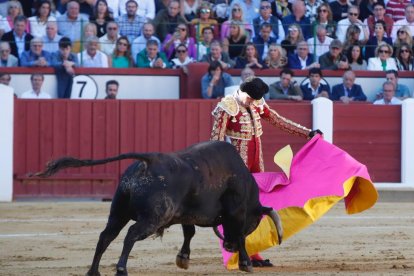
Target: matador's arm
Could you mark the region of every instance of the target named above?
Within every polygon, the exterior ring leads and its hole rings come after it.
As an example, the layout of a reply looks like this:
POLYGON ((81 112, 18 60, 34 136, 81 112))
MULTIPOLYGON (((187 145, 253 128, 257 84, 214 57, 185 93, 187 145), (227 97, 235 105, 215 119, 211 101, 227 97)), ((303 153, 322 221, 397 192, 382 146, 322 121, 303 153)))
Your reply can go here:
POLYGON ((272 109, 266 104, 264 104, 263 109, 263 114, 261 114, 261 117, 273 125, 278 127, 283 130, 292 134, 297 135, 308 138, 311 131, 311 129, 309 129, 303 126, 285 118, 284 117, 279 115, 276 111, 272 109))
POLYGON ((213 140, 225 141, 225 134, 227 126, 228 121, 230 117, 230 115, 222 109, 218 108, 216 108, 213 112, 212 114, 214 118, 214 121, 210 139, 213 140))

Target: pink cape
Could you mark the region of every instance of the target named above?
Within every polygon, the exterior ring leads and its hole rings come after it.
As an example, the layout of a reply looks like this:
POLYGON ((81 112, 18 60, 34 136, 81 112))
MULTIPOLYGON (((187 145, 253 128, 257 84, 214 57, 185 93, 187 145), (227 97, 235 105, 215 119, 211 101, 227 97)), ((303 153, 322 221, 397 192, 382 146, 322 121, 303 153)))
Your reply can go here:
MULTIPOLYGON (((350 214, 361 212, 373 206, 378 198, 378 194, 371 181, 366 166, 360 163, 344 151, 337 147, 323 140, 322 136, 318 135, 311 140, 292 158, 292 153, 289 145, 275 155, 275 162, 281 167, 284 172, 266 172, 253 174, 258 184, 260 193, 259 195, 262 205, 274 208, 281 218, 285 240, 314 222, 318 219, 340 200, 344 199, 346 212, 350 214)), ((246 238, 246 249, 249 255, 262 251, 278 244, 277 236, 275 227, 268 217, 264 217, 256 230, 246 238)), ((238 269, 238 253, 231 253, 226 251, 222 248, 224 265, 229 269, 238 269)))

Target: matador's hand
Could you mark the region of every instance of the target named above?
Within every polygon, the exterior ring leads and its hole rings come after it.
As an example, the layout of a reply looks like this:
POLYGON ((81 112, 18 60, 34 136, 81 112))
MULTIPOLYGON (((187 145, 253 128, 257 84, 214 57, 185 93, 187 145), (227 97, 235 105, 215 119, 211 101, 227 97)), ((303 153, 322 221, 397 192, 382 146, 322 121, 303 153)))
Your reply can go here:
POLYGON ((309 132, 308 136, 311 138, 315 136, 317 134, 323 135, 323 132, 318 129, 314 130, 313 130, 309 132))

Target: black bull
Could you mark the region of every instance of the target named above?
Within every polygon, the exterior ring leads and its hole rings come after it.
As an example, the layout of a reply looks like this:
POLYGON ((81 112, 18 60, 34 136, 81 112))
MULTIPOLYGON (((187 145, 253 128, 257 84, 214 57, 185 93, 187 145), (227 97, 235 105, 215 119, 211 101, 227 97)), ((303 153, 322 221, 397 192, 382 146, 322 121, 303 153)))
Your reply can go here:
POLYGON ((184 239, 182 247, 176 258, 177 267, 187 269, 189 265, 190 242, 195 233, 195 225, 203 227, 216 227, 222 223, 224 238, 224 247, 231 252, 239 251, 239 266, 240 270, 252 272, 252 265, 245 248, 245 237, 256 229, 262 216, 269 215, 276 224, 280 242, 282 238, 281 223, 277 213, 270 208, 264 207, 260 204, 257 184, 234 147, 228 143, 216 141, 211 141, 194 145, 180 152, 166 154, 158 153, 129 153, 110 158, 99 160, 82 160, 66 157, 50 162, 45 171, 35 175, 46 177, 51 175, 64 168, 71 167, 93 166, 123 159, 135 159, 140 160, 130 165, 122 176, 113 199, 107 224, 104 230, 100 235, 91 267, 87 275, 99 275, 98 269, 100 260, 104 252, 109 245, 117 236, 123 227, 131 220, 137 221, 129 229, 125 238, 123 250, 117 265, 117 274, 122 275, 127 274, 126 265, 129 254, 135 242, 144 239, 153 234, 162 235, 164 229, 174 224, 182 224, 184 239))

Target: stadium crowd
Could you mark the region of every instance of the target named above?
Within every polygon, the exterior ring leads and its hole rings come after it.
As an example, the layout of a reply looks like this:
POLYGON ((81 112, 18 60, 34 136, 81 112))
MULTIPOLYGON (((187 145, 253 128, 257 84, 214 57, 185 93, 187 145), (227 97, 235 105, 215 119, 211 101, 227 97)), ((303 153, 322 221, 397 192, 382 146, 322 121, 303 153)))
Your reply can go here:
MULTIPOLYGON (((68 98, 68 85, 76 67, 111 68, 180 68, 186 72, 188 63, 199 62, 208 62, 210 66, 202 82, 202 97, 213 98, 224 96, 224 87, 234 85, 224 71, 229 68, 252 69, 281 68, 280 82, 271 85, 270 98, 301 100, 323 95, 334 100, 340 99, 326 82, 324 88, 310 81, 305 87, 291 87, 294 83, 284 81, 283 77, 294 75, 290 69, 308 70, 322 78, 322 70, 344 70, 344 82, 341 91, 349 100, 364 100, 364 97, 354 97, 346 88, 346 77, 355 80, 355 75, 348 70, 364 70, 394 72, 414 70, 413 43, 414 25, 414 7, 410 0, 291 0, 209 0, 48 0, 0 0, 0 67, 55 67, 60 98, 68 98)), ((412 96, 412 91, 402 95, 394 82, 394 89, 400 99, 412 96)), ((378 100, 382 99, 383 93, 378 93, 378 100)))

